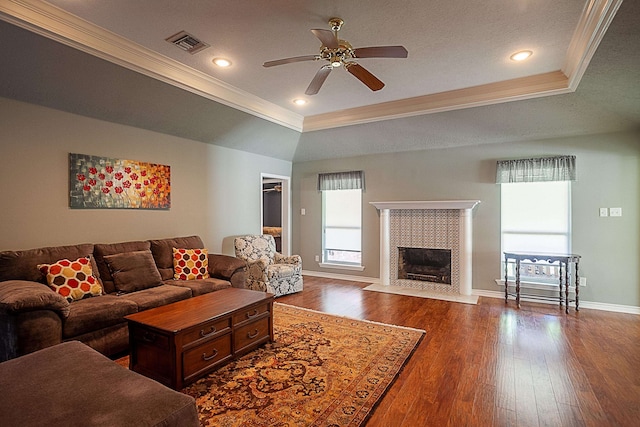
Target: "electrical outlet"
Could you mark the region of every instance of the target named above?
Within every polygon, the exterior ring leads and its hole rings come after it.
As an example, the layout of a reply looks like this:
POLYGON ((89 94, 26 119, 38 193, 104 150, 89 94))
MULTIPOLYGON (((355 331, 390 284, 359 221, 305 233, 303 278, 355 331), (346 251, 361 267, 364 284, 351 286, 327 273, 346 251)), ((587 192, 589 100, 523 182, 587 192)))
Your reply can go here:
POLYGON ((621 207, 618 207, 614 208, 610 208, 610 216, 615 217, 621 217, 622 215, 622 209, 621 207))
POLYGON ((306 210, 305 208, 301 208, 300 212, 302 216, 303 215, 306 215, 306 210))
POLYGON ((579 283, 580 287, 586 287, 587 285, 587 278, 583 276, 580 276, 579 279, 579 283))
POLYGON ((608 215, 608 208, 600 208, 599 211, 599 216, 602 217, 607 217, 608 215))
POLYGON ((320 261, 319 255, 315 255, 315 261, 318 262, 320 261))

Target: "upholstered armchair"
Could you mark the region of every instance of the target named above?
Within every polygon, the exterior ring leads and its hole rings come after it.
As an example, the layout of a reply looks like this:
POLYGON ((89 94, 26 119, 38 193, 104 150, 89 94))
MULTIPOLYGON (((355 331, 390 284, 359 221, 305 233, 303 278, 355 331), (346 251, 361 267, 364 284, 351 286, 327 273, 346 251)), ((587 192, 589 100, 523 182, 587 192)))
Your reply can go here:
POLYGON ((274 238, 270 235, 249 235, 235 238, 234 242, 236 257, 245 260, 247 264, 246 286, 250 289, 273 293, 276 297, 301 291, 303 289, 302 262, 301 257, 297 255, 286 257, 276 251, 274 238))

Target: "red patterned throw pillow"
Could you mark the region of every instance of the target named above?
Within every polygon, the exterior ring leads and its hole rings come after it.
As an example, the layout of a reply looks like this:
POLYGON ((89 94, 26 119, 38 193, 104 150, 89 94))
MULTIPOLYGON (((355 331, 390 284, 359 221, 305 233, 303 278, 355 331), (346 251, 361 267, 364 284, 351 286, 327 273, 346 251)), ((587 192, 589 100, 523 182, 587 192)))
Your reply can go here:
POLYGON ((63 296, 70 302, 80 300, 89 296, 98 296, 102 295, 102 287, 94 275, 91 266, 91 260, 89 256, 73 260, 64 259, 52 264, 41 264, 36 267, 46 276, 47 283, 55 292, 63 296))
POLYGON ((208 253, 207 249, 181 249, 173 248, 174 279, 181 280, 190 280, 205 279, 209 278, 208 267, 208 253))

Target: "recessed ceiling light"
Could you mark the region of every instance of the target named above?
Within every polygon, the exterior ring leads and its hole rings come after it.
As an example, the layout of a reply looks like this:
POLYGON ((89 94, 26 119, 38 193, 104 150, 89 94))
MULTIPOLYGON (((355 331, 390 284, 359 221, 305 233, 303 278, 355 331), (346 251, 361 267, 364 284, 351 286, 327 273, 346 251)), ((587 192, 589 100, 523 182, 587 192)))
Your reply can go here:
POLYGON ((228 67, 231 65, 231 61, 227 60, 229 59, 221 58, 214 58, 212 62, 216 65, 223 68, 228 67))
POLYGON ((307 104, 307 101, 303 99, 295 99, 294 98, 293 103, 299 106, 301 106, 307 104))
POLYGON ((533 53, 532 51, 528 50, 523 50, 525 51, 521 51, 517 52, 510 56, 510 59, 514 61, 522 61, 530 57, 533 53))

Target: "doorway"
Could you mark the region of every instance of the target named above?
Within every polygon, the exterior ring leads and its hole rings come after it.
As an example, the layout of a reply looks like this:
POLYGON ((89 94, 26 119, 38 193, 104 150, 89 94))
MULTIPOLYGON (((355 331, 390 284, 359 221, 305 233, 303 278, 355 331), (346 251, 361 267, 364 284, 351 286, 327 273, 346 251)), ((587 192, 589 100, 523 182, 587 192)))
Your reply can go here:
POLYGON ((262 234, 271 234, 276 242, 276 250, 286 256, 290 255, 290 230, 291 226, 290 215, 290 177, 262 173, 261 176, 261 229, 262 234))

